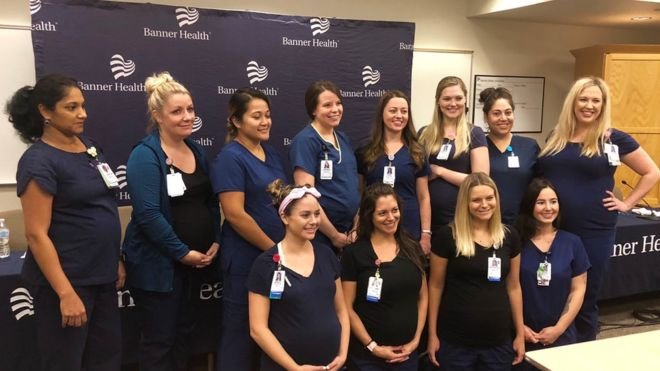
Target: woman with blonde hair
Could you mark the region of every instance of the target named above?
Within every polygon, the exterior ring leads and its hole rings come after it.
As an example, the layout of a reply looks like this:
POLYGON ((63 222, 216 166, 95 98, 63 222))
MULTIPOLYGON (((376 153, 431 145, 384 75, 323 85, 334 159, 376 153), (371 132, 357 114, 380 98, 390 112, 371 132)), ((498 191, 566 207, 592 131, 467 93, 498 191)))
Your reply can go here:
POLYGON ((356 151, 356 156, 358 163, 358 172, 365 187, 375 183, 383 183, 392 186, 397 194, 402 200, 402 212, 407 216, 402 221, 402 227, 410 234, 413 239, 418 240, 425 254, 430 254, 431 218, 430 198, 428 188, 429 165, 423 148, 417 141, 408 97, 402 92, 398 90, 393 90, 385 93, 380 99, 373 125, 371 140, 363 147, 356 151))
POLYGON ((555 186, 562 201, 562 228, 581 237, 592 265, 588 273, 587 287, 583 305, 575 321, 578 333, 577 342, 595 340, 598 330, 598 309, 596 303, 614 241, 617 212, 625 212, 631 209, 656 183, 660 177, 658 167, 640 145, 629 135, 611 127, 611 98, 608 86, 602 79, 595 77, 584 77, 574 83, 566 97, 556 126, 539 156, 538 163, 540 172, 555 186), (618 198, 613 194, 615 172, 620 163, 627 165, 641 177, 625 201, 618 198))
POLYGON ((481 128, 472 125, 467 121, 466 110, 467 89, 464 83, 460 78, 453 76, 443 78, 437 85, 435 97, 435 107, 432 122, 420 132, 419 139, 429 157, 431 172, 428 185, 431 201, 431 224, 434 229, 452 222, 459 186, 468 174, 476 172, 489 173, 489 159, 485 136, 481 128))
POLYGON ((520 241, 516 232, 504 226, 501 222, 498 190, 492 179, 483 173, 473 173, 466 177, 459 190, 455 215, 452 223, 435 231, 433 237, 429 285, 428 336, 428 354, 431 362, 445 370, 509 370, 512 364, 521 363, 524 353, 524 332, 521 289, 519 280, 520 258, 520 241))
POLYGON ((220 238, 218 205, 212 192, 205 152, 201 146, 189 138, 192 133, 195 111, 190 92, 166 71, 146 78, 145 85, 150 122, 148 129, 149 133, 131 152, 127 165, 127 181, 133 207, 131 220, 127 228, 123 246, 126 261, 127 281, 137 304, 136 308, 140 316, 141 332, 139 351, 140 370, 186 370, 187 364, 189 337, 195 325, 195 302, 191 295, 207 277, 216 277, 216 271, 211 265, 218 251, 220 238))
POLYGON ((339 276, 339 262, 330 249, 312 242, 321 222, 321 209, 318 199, 321 195, 313 186, 285 186, 281 180, 277 180, 267 187, 286 230, 284 238, 258 257, 254 263, 248 279, 249 299, 250 334, 263 351, 260 370, 299 370, 316 371, 329 370, 336 371, 341 370, 347 356, 350 325, 339 276))
POLYGON ((257 370, 260 356, 259 348, 250 337, 248 318, 248 290, 246 284, 253 262, 261 253, 273 247, 285 235, 282 223, 267 191, 268 185, 277 179, 286 179, 281 160, 276 150, 267 143, 272 125, 269 99, 263 92, 253 89, 240 89, 230 97, 227 142, 212 164, 211 178, 213 189, 219 200, 225 217, 222 229, 223 248, 220 253, 220 263, 223 280, 223 313, 217 365, 217 370, 257 370))

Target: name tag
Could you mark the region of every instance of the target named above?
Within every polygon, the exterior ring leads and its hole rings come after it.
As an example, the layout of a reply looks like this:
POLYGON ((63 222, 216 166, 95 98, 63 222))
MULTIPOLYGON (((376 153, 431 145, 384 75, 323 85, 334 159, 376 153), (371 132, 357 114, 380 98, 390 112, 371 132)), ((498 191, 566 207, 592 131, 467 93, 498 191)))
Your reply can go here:
POLYGON ((277 269, 274 273, 271 284, 269 298, 275 300, 281 299, 284 290, 286 277, 286 271, 277 269))
POLYGON ((606 155, 608 158, 608 162, 610 166, 618 166, 621 164, 620 159, 618 148, 618 146, 610 143, 605 143, 604 146, 604 151, 606 155))
POLYGON ((116 176, 108 164, 104 162, 97 164, 97 168, 105 184, 109 189, 118 188, 119 184, 116 176))
POLYGON ((507 157, 508 167, 509 168, 518 168, 520 167, 519 158, 518 156, 512 155, 507 157))
POLYGON ((540 262, 537 271, 537 282, 538 286, 548 286, 550 285, 551 275, 551 263, 547 262, 540 262))
POLYGON ((394 187, 395 181, 395 167, 393 166, 385 166, 383 172, 383 183, 391 186, 394 187))
POLYGON ((452 144, 450 143, 446 143, 441 146, 441 147, 436 158, 439 160, 447 160, 449 157, 452 148, 452 144))
POLYGON ((372 302, 380 302, 383 280, 383 278, 371 276, 368 281, 367 294, 367 301, 372 302))
POLYGON ((186 187, 183 181, 181 173, 175 172, 171 172, 173 173, 168 174, 166 179, 168 194, 171 197, 177 197, 181 196, 185 193, 186 187))
POLYGON ((488 258, 488 270, 487 277, 488 281, 495 282, 499 282, 501 279, 501 258, 494 256, 488 258))
POLYGON ((325 180, 332 180, 333 176, 333 164, 332 160, 321 160, 320 169, 320 179, 325 180))

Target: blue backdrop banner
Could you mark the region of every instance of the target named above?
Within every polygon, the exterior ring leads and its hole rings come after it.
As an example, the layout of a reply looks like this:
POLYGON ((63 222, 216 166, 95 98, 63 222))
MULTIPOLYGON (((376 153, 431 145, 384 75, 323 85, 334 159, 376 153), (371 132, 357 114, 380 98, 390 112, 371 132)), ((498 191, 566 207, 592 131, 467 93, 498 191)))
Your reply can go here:
POLYGON ((239 88, 252 86, 270 97, 273 122, 270 143, 277 147, 286 161, 289 140, 309 122, 304 106, 304 92, 312 81, 323 79, 334 81, 341 89, 345 115, 339 128, 351 137, 354 148, 368 137, 379 97, 387 90, 398 89, 410 94, 414 33, 414 23, 333 19, 157 5, 84 0, 68 1, 31 0, 32 32, 37 77, 54 72, 68 74, 78 79, 84 92, 89 116, 85 133, 99 143, 121 181, 120 202, 126 205, 129 201, 125 186, 125 164, 132 147, 146 134, 147 116, 144 79, 159 71, 168 71, 191 91, 196 111, 193 138, 206 148, 210 157, 214 156, 225 143, 228 97, 239 88))

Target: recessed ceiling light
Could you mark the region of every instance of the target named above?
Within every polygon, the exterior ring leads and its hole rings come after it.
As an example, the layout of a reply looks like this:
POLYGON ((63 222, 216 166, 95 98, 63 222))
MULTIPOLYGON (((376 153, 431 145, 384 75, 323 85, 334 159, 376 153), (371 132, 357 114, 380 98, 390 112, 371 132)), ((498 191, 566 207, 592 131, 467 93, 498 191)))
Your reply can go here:
POLYGON ((630 19, 633 21, 643 21, 650 20, 653 18, 649 16, 638 16, 636 17, 631 17, 630 19))

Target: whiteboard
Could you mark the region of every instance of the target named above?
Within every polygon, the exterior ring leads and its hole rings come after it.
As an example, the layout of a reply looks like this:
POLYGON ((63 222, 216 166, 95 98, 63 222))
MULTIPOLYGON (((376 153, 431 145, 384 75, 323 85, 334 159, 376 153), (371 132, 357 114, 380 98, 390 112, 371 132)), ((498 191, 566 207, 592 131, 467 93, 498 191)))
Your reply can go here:
POLYGON ((34 60, 30 30, 26 28, 0 28, 0 43, 4 50, 2 66, 0 70, 0 101, 2 105, 0 112, 0 162, 0 184, 16 184, 15 179, 17 164, 27 145, 21 141, 5 113, 5 105, 16 90, 25 85, 35 85, 35 73, 34 60))
POLYGON ((503 87, 511 92, 515 106, 513 132, 520 133, 542 133, 544 89, 545 77, 509 76, 483 75, 476 75, 474 82, 473 117, 472 122, 481 127, 487 132, 488 128, 484 120, 483 108, 483 104, 478 103, 479 93, 485 89, 490 87, 494 88, 503 87))
POLYGON ((468 88, 470 86, 472 71, 472 51, 435 50, 431 49, 415 49, 413 53, 412 82, 411 80, 411 111, 413 115, 413 121, 417 130, 431 122, 433 115, 435 104, 435 92, 438 82, 443 78, 447 76, 456 76, 461 78, 468 88))

